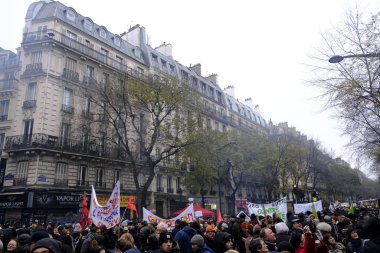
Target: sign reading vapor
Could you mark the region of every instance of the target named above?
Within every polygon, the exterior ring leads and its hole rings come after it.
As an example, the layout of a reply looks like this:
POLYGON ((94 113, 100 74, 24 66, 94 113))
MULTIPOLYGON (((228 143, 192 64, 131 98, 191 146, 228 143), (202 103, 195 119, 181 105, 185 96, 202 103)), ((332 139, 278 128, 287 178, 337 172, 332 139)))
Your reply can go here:
POLYGON ((286 220, 287 206, 286 198, 283 198, 268 204, 262 204, 248 203, 248 208, 250 216, 253 212, 255 215, 259 215, 263 216, 268 215, 272 216, 275 213, 279 215, 282 220, 286 220))
POLYGON ((191 204, 180 214, 177 216, 171 219, 164 219, 157 216, 148 210, 144 208, 143 209, 143 220, 148 222, 149 223, 155 222, 158 223, 163 222, 161 223, 166 223, 168 226, 168 230, 170 231, 174 229, 175 225, 175 221, 178 219, 188 222, 188 223, 194 221, 195 217, 193 204, 191 204))
POLYGON ((120 185, 119 180, 115 186, 111 195, 106 205, 102 206, 98 203, 95 190, 93 186, 92 187, 91 203, 90 210, 90 217, 93 223, 98 227, 104 224, 107 228, 111 228, 119 224, 120 220, 120 185))

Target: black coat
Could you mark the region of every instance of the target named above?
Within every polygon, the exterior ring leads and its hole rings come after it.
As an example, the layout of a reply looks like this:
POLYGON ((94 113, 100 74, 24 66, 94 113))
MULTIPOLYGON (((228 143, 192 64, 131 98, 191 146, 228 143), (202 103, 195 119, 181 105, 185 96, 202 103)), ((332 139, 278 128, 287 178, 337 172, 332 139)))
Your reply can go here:
POLYGON ((281 234, 276 234, 276 244, 279 245, 279 243, 283 241, 290 242, 290 235, 286 233, 279 233, 281 234))
POLYGON ((377 235, 375 238, 370 240, 366 242, 362 249, 362 253, 379 253, 380 251, 380 235, 377 235))

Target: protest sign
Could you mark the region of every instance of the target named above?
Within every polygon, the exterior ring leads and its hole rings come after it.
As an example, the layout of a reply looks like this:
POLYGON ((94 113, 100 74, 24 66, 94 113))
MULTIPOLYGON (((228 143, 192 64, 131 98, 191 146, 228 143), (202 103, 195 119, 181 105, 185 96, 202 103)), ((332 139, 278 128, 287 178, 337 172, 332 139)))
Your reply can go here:
MULTIPOLYGON (((305 213, 307 211, 312 211, 312 203, 305 203, 303 204, 294 204, 294 211, 296 214, 301 213, 305 213)), ((323 211, 322 204, 321 200, 314 202, 314 204, 316 211, 323 211)))
POLYGON ((98 227, 105 225, 107 229, 116 226, 120 221, 120 185, 119 180, 116 184, 114 189, 106 205, 102 206, 98 203, 95 190, 92 185, 92 190, 90 210, 90 216, 94 224, 98 227))
POLYGON ((178 219, 188 222, 188 223, 194 221, 195 217, 193 204, 191 204, 181 213, 177 216, 171 219, 164 219, 157 216, 148 210, 144 208, 143 209, 143 220, 148 222, 149 223, 156 222, 157 224, 161 222, 167 224, 168 226, 168 230, 170 231, 174 229, 175 225, 175 221, 178 219))
POLYGON ((287 207, 286 198, 283 198, 268 204, 264 204, 248 203, 248 208, 250 216, 253 212, 256 215, 261 215, 263 216, 268 215, 272 216, 274 212, 275 213, 279 215, 281 219, 286 220, 287 207))

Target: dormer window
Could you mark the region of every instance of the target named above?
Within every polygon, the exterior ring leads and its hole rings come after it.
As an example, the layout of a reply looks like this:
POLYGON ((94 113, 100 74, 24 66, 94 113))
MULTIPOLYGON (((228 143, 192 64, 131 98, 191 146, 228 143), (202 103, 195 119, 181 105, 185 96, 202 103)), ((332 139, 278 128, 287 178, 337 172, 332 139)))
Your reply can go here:
POLYGON ((89 19, 84 19, 83 24, 84 28, 90 31, 92 30, 93 26, 92 20, 91 22, 89 19))
POLYGON ((114 37, 114 44, 119 47, 121 46, 121 41, 119 37, 114 37))
POLYGON ((105 39, 107 38, 107 34, 105 29, 101 28, 99 31, 99 36, 105 39))
POLYGON ((76 17, 76 13, 72 10, 68 9, 70 10, 66 10, 66 17, 68 20, 75 21, 76 17))

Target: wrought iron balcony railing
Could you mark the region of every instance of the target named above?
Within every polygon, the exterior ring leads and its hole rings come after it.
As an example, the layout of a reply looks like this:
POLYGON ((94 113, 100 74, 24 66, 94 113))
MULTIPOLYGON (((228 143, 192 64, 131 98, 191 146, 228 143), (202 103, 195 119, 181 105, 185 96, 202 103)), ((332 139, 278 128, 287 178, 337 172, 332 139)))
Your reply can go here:
POLYGON ((72 114, 74 111, 74 107, 71 105, 62 104, 62 106, 61 111, 63 112, 72 114))
POLYGON ((81 180, 77 180, 76 185, 82 187, 88 187, 89 185, 89 181, 81 180))
POLYGON ((28 108, 34 108, 36 105, 36 100, 27 100, 23 102, 23 108, 27 109, 28 108))
POLYGON ((55 136, 44 134, 35 133, 37 134, 25 135, 10 136, 6 137, 6 140, 4 148, 6 152, 15 150, 37 148, 43 149, 56 150, 61 152, 65 152, 85 155, 105 158, 124 161, 128 161, 127 157, 124 151, 110 142, 104 141, 97 139, 89 139, 84 141, 80 138, 75 138, 71 139, 67 138, 62 138, 55 136))
POLYGON ((8 115, 0 115, 0 122, 5 121, 7 121, 8 117, 8 115))
POLYGON ((106 188, 107 186, 105 182, 95 182, 94 186, 95 184, 95 187, 102 188, 106 188))
POLYGON ((79 82, 79 73, 69 69, 65 68, 64 69, 62 76, 64 78, 74 82, 79 82))
POLYGON ((125 64, 115 59, 105 56, 102 52, 98 51, 63 34, 55 30, 50 29, 43 33, 41 31, 26 33, 23 34, 23 39, 22 43, 23 45, 31 43, 39 43, 42 41, 52 41, 58 45, 62 45, 72 50, 77 52, 85 57, 88 57, 108 66, 125 73, 138 79, 146 79, 149 77, 136 70, 129 67, 125 64))
POLYGON ((68 179, 57 179, 56 177, 55 182, 55 186, 68 186, 68 179))
POLYGON ((33 64, 28 64, 27 63, 26 68, 24 72, 24 75, 28 75, 35 74, 43 73, 42 68, 42 63, 31 63, 33 64))

